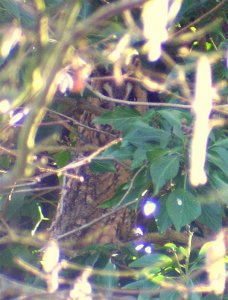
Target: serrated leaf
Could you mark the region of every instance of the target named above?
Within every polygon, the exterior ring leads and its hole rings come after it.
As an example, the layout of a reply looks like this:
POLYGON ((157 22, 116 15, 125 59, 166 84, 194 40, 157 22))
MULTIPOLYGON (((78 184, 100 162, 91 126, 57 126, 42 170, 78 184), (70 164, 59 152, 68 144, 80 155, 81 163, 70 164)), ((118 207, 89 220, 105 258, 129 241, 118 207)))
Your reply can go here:
POLYGON ((152 127, 147 124, 142 122, 143 121, 137 121, 131 126, 131 130, 125 135, 125 140, 137 147, 144 147, 144 145, 142 144, 152 143, 154 142, 159 144, 163 148, 165 148, 169 142, 170 134, 166 132, 163 130, 152 127))
POLYGON ((158 194, 162 187, 170 180, 174 178, 178 174, 180 162, 178 156, 164 156, 166 157, 162 157, 155 161, 151 163, 150 170, 150 172, 155 189, 154 190, 154 195, 158 194))
POLYGON ((182 190, 176 190, 170 194, 166 202, 166 205, 169 216, 177 231, 181 231, 180 230, 184 225, 189 224, 193 221, 198 218, 201 213, 201 206, 198 200, 190 193, 186 191, 182 190))
POLYGON ((118 107, 118 108, 112 111, 110 111, 106 113, 101 116, 94 119, 94 123, 99 124, 107 124, 111 125, 116 129, 121 131, 125 131, 129 130, 134 122, 140 117, 140 113, 137 111, 133 109, 126 107, 118 107))

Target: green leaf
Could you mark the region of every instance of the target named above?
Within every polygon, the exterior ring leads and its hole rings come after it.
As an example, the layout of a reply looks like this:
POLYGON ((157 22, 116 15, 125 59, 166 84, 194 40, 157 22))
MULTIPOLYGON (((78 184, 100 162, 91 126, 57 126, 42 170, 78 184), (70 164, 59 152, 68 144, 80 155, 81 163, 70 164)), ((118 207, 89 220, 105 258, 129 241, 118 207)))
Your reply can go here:
POLYGON ((184 138, 183 132, 181 128, 181 118, 183 117, 183 113, 179 111, 175 110, 159 110, 159 113, 166 122, 171 126, 173 133, 177 136, 182 139, 184 138))
POLYGON ((199 221, 210 228, 210 229, 214 231, 218 231, 222 226, 222 220, 223 210, 220 204, 218 203, 209 203, 207 204, 203 204, 202 207, 202 212, 199 218, 199 221))
POLYGON ((158 194, 163 186, 170 180, 177 176, 179 169, 180 164, 179 157, 177 156, 164 156, 151 163, 150 170, 150 172, 155 189, 154 190, 154 195, 158 194))
POLYGON ((102 282, 105 287, 109 289, 112 288, 117 287, 118 285, 118 279, 116 275, 115 276, 116 271, 116 267, 109 259, 109 261, 103 270, 106 271, 107 271, 105 276, 102 276, 102 282), (113 273, 113 275, 110 274, 113 273))
MULTIPOLYGON (((221 300, 221 296, 217 296, 213 294, 209 294, 207 295, 202 299, 205 300, 221 300)), ((225 298, 225 295, 223 299, 226 300, 228 299, 228 298, 225 298)))
MULTIPOLYGON (((201 294, 196 293, 192 292, 189 294, 188 300, 201 300, 202 298, 201 299, 201 294)), ((195 284, 194 283, 190 278, 189 281, 187 283, 187 287, 190 289, 194 289, 195 284)))
POLYGON ((10 166, 12 162, 10 157, 2 154, 1 152, 0 159, 0 167, 3 169, 9 169, 10 166))
MULTIPOLYGON (((137 290, 139 291, 139 295, 137 299, 138 300, 149 300, 151 299, 151 295, 149 293, 145 293, 145 290, 148 290, 153 291, 151 290, 156 289, 160 286, 154 282, 155 276, 153 276, 153 281, 146 278, 147 279, 140 279, 136 281, 130 283, 124 286, 123 289, 132 289, 137 290)), ((163 275, 160 274, 156 276, 156 282, 163 282, 165 279, 163 275)))
POLYGON ((140 117, 140 113, 137 111, 131 108, 125 107, 118 107, 118 108, 112 111, 110 111, 106 113, 101 116, 94 119, 94 123, 99 124, 107 124, 111 125, 116 129, 122 131, 127 131, 132 128, 131 127, 134 122, 140 117))
POLYGON ((20 11, 17 3, 15 2, 17 1, 9 0, 1 0, 1 1, 0 5, 4 7, 8 14, 19 19, 20 17, 20 11))
POLYGON ((124 286, 123 289, 141 289, 143 287, 145 280, 146 279, 139 279, 141 280, 137 280, 130 283, 124 286))
POLYGON ((228 150, 227 150, 223 148, 215 147, 217 148, 213 148, 213 151, 208 152, 208 161, 216 166, 227 176, 228 164, 227 158, 228 156, 228 150))
POLYGON ((213 151, 217 153, 222 160, 227 163, 227 160, 228 150, 223 147, 213 147, 213 151))
POLYGON ((12 200, 10 201, 6 211, 6 214, 7 220, 11 220, 20 216, 20 214, 23 209, 21 209, 25 206, 26 198, 26 194, 24 193, 21 193, 17 194, 13 194, 12 200))
POLYGON ((60 151, 54 155, 53 156, 56 161, 58 167, 60 167, 60 168, 64 166, 69 163, 71 158, 71 154, 70 151, 60 151))
POLYGON ((148 254, 143 256, 129 264, 130 267, 138 268, 142 268, 149 267, 151 271, 152 269, 154 272, 156 268, 156 271, 158 271, 162 268, 168 265, 172 264, 172 259, 166 255, 158 253, 153 253, 155 254, 148 254))
POLYGON ((105 287, 106 293, 105 291, 105 296, 109 299, 114 288, 117 288, 118 284, 118 278, 116 275, 116 266, 109 260, 105 267, 101 270, 104 272, 104 275, 100 275, 100 276, 96 278, 97 285, 98 284, 104 287, 105 287))
POLYGON ((204 258, 208 250, 214 243, 214 241, 210 241, 206 243, 201 247, 201 248, 199 252, 198 257, 200 259, 204 258))
POLYGON ((143 121, 137 121, 131 126, 131 130, 125 135, 124 140, 127 141, 133 145, 137 147, 144 147, 143 143, 144 144, 150 143, 154 142, 159 144, 163 148, 165 148, 169 142, 170 134, 166 132, 163 130, 152 127, 147 124, 142 122, 143 121))
MULTIPOLYGON (((151 280, 147 279, 149 280, 144 280, 142 287, 140 290, 139 296, 138 296, 137 300, 151 300, 151 295, 146 293, 145 294, 145 290, 149 290, 152 291, 159 288, 159 286, 151 280)), ((162 280, 163 282, 165 278, 161 275, 162 276, 162 280)), ((153 279, 154 281, 154 276, 153 279)), ((157 275, 156 277, 158 277, 157 275)))
POLYGON ((161 156, 164 156, 168 154, 170 150, 171 149, 164 149, 158 146, 154 146, 148 151, 147 152, 147 156, 148 160, 152 161, 156 159, 160 159, 161 156))
MULTIPOLYGON (((177 300, 181 299, 181 294, 177 291, 175 289, 171 290, 168 290, 164 289, 163 291, 162 289, 160 295, 159 300, 177 300)), ((173 283, 173 284, 175 288, 175 283, 173 283)))
POLYGON ((219 190, 222 189, 228 189, 228 185, 227 178, 224 176, 220 176, 223 175, 218 173, 218 172, 214 172, 210 174, 210 176, 209 180, 212 186, 219 190))
POLYGON ((135 147, 129 144, 125 145, 118 143, 120 144, 114 145, 108 149, 104 152, 103 153, 100 157, 113 158, 119 160, 127 160, 132 158, 135 150, 135 147))
POLYGON ((97 160, 93 160, 90 165, 90 168, 93 172, 98 173, 111 172, 115 172, 116 170, 116 168, 113 162, 114 161, 97 160))
POLYGON ((147 158, 147 149, 145 149, 141 147, 139 148, 135 151, 131 166, 131 168, 132 170, 142 166, 144 162, 147 158))
POLYGON ((172 224, 172 222, 168 214, 166 206, 166 200, 164 199, 160 199, 160 205, 157 216, 156 217, 156 223, 158 227, 158 229, 161 234, 165 232, 172 224))
POLYGON ((177 231, 181 231, 180 230, 184 225, 189 224, 194 220, 198 218, 201 212, 201 206, 198 200, 190 193, 186 191, 182 190, 176 190, 170 194, 167 200, 166 205, 169 216, 177 231))
POLYGON ((25 261, 33 263, 34 266, 35 262, 35 258, 36 260, 35 254, 36 253, 30 250, 32 249, 28 247, 28 245, 15 244, 15 243, 10 245, 4 249, 0 251, 0 267, 9 267, 13 268, 14 267, 18 267, 15 263, 15 257, 19 257, 25 260, 25 261))

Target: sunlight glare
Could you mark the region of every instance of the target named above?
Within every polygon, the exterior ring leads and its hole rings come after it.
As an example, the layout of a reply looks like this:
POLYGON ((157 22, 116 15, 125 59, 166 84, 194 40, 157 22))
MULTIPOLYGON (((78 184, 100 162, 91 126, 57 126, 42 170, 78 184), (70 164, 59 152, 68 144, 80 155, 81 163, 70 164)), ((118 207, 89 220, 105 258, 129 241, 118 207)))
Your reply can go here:
POLYGON ((59 253, 59 248, 57 243, 54 239, 49 241, 45 250, 42 258, 42 262, 43 270, 47 273, 51 272, 57 265, 59 261, 60 251, 59 253))
POLYGON ((146 246, 145 249, 144 249, 147 254, 151 254, 152 253, 152 249, 151 246, 146 246))
POLYGON ((3 114, 9 111, 10 107, 10 102, 6 99, 4 99, 0 101, 0 113, 4 113, 3 114))
POLYGON ((135 246, 135 250, 138 251, 142 250, 144 246, 144 244, 137 244, 139 245, 135 246))
POLYGON ((1 48, 0 52, 2 57, 4 58, 8 56, 12 48, 14 48, 18 43, 21 40, 22 36, 22 31, 20 27, 17 27, 13 26, 7 30, 7 33, 5 33, 1 47, 1 48))
POLYGON ((168 39, 168 34, 167 30, 168 12, 168 0, 151 0, 146 2, 143 6, 142 13, 143 31, 144 35, 148 42, 144 46, 144 50, 148 53, 148 57, 150 61, 155 61, 160 58, 161 52, 161 44, 168 39))
POLYGON ((209 61, 206 56, 203 56, 198 60, 196 73, 195 94, 195 98, 192 105, 193 110, 195 115, 195 119, 193 129, 193 133, 191 145, 190 156, 190 181, 193 186, 196 186, 204 184, 207 182, 207 177, 205 169, 205 165, 207 150, 207 144, 208 138, 211 128, 209 119, 212 108, 212 80, 211 69, 209 61))
POLYGON ((22 121, 23 117, 24 117, 28 114, 29 110, 28 108, 24 108, 24 109, 20 111, 14 115, 13 114, 9 121, 9 125, 15 125, 21 121, 22 121))
POLYGON ((143 206, 143 214, 147 217, 153 214, 156 210, 157 206, 154 202, 147 200, 143 206))
POLYGON ((143 231, 141 227, 137 227, 135 230, 135 234, 137 235, 141 235, 142 236, 143 235, 143 231))

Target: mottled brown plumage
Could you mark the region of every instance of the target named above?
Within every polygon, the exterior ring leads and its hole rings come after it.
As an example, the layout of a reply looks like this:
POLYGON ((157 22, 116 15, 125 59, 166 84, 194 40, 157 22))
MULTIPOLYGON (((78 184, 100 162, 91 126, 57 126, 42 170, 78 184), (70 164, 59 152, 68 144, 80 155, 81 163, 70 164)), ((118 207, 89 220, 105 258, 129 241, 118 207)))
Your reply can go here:
MULTIPOLYGON (((116 162, 116 173, 109 172, 100 174, 96 174, 91 171, 88 164, 72 170, 65 174, 61 198, 58 207, 56 216, 49 230, 52 237, 60 239, 67 233, 73 231, 72 233, 64 237, 64 239, 70 241, 71 247, 76 248, 90 244, 101 243, 114 243, 118 240, 127 241, 131 234, 131 230, 134 225, 134 218, 132 212, 127 208, 122 209, 112 214, 110 209, 104 209, 99 207, 100 204, 114 195, 119 185, 123 184, 129 180, 129 172, 120 164, 116 162), (76 178, 67 177, 70 173, 85 178, 82 183, 76 178), (99 220, 85 229, 77 231, 80 227, 94 221, 99 218, 99 220), (110 212, 109 216, 101 220, 100 219, 106 212, 110 212)), ((106 132, 107 134, 97 131, 93 131, 83 127, 78 128, 79 137, 77 144, 78 149, 85 148, 90 145, 99 147, 108 143, 120 135, 109 126, 105 126, 101 129, 106 132)), ((94 116, 91 112, 85 111, 79 117, 76 113, 79 122, 93 128, 97 127, 93 123, 94 116)), ((103 102, 95 97, 89 100, 92 106, 101 106, 103 102)), ((76 161, 90 155, 90 151, 77 154, 76 161)), ((113 109, 114 104, 110 103, 108 109, 113 109)), ((115 96, 115 91, 112 91, 112 96, 115 96)), ((129 85, 127 91, 129 94, 129 85)), ((120 93, 120 87, 117 92, 120 93)))

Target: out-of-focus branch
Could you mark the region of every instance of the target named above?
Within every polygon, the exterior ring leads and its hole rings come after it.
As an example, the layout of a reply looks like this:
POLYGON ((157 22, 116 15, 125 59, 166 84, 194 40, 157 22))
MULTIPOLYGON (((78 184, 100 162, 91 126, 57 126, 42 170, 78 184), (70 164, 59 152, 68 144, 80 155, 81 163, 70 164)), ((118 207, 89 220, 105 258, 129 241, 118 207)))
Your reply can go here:
POLYGON ((215 12, 219 9, 223 7, 222 6, 226 4, 226 0, 223 0, 210 10, 202 15, 186 26, 182 28, 176 32, 172 35, 170 36, 171 40, 175 35, 175 37, 179 35, 188 30, 193 26, 194 26, 200 22, 204 19, 213 14, 215 16, 216 16, 215 12))
MULTIPOLYGON (((136 239, 136 241, 141 242, 148 242, 160 245, 163 245, 170 242, 175 243, 179 243, 187 246, 189 238, 188 236, 189 235, 184 232, 176 232, 176 231, 172 229, 168 229, 164 234, 156 233, 157 232, 151 233, 149 233, 143 236, 136 239)), ((193 236, 192 243, 192 248, 198 248, 202 246, 203 244, 207 242, 207 240, 206 239, 195 236, 193 236)))
POLYGON ((19 137, 19 142, 18 146, 19 150, 18 158, 12 171, 9 172, 0 177, 0 191, 1 191, 8 186, 13 184, 20 178, 31 172, 27 167, 30 157, 31 151, 34 151, 34 140, 39 126, 45 114, 46 107, 51 103, 54 96, 56 87, 53 81, 58 70, 62 64, 62 60, 56 59, 61 56, 67 49, 71 40, 81 37, 91 31, 105 20, 120 13, 126 9, 130 9, 145 2, 145 0, 134 0, 130 1, 122 1, 102 7, 95 12, 90 18, 78 24, 73 34, 71 34, 73 22, 78 14, 78 5, 72 5, 68 18, 66 18, 65 30, 63 30, 61 39, 51 55, 46 60, 46 55, 40 63, 40 69, 33 70, 38 72, 36 75, 41 78, 44 74, 40 74, 45 68, 45 77, 42 82, 41 86, 37 89, 34 81, 25 98, 37 98, 25 122, 19 137), (48 69, 44 67, 48 65, 48 69))
POLYGON ((73 35, 73 39, 76 39, 94 30, 99 25, 100 25, 106 20, 121 13, 125 10, 130 10, 137 6, 142 5, 147 0, 124 0, 122 1, 118 1, 118 2, 106 5, 100 8, 85 21, 82 22, 77 25, 77 29, 75 30, 73 35))
MULTIPOLYGON (((24 177, 26 175, 31 173, 31 169, 27 166, 31 161, 31 155, 35 147, 35 137, 40 124, 45 115, 47 106, 51 103, 56 91, 56 85, 54 81, 55 76, 63 61, 57 58, 64 56, 62 54, 69 40, 65 37, 67 33, 71 32, 74 23, 69 24, 67 19, 66 27, 69 32, 63 31, 59 44, 57 45, 49 56, 44 55, 38 66, 34 69, 32 81, 28 90, 24 97, 28 99, 34 99, 35 97, 34 103, 27 117, 18 139, 18 158, 13 169, 7 173, 0 177, 0 191, 13 184, 20 178, 24 177)), ((69 14, 69 20, 73 20, 73 15, 76 16, 78 12, 77 6, 71 8, 72 9, 69 14)))

